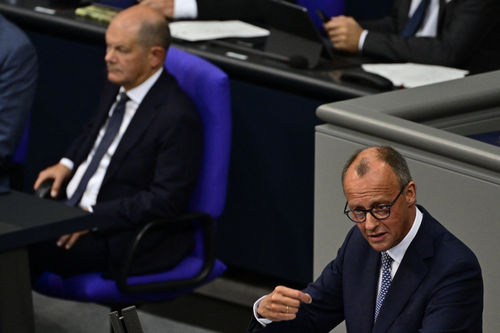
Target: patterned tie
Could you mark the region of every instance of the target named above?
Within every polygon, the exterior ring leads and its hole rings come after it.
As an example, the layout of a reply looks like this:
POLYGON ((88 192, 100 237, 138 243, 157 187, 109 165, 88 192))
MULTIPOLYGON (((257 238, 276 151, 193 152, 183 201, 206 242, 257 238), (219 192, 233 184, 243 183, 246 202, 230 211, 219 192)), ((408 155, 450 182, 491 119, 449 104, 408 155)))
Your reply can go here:
POLYGON ((413 36, 417 31, 421 25, 425 16, 428 7, 430 3, 430 0, 422 0, 418 7, 417 8, 414 13, 408 21, 404 28, 402 32, 402 36, 407 37, 413 36))
POLYGON ((82 177, 73 195, 67 200, 66 204, 72 206, 76 206, 80 200, 87 186, 88 182, 95 172, 101 160, 118 133, 123 119, 126 103, 129 99, 125 92, 122 92, 111 116, 109 119, 104 135, 101 141, 96 149, 93 157, 82 177))
POLYGON ((377 299, 375 313, 375 321, 376 321, 380 310, 386 295, 391 283, 391 267, 393 260, 387 252, 381 252, 382 268, 382 281, 379 293, 377 299))

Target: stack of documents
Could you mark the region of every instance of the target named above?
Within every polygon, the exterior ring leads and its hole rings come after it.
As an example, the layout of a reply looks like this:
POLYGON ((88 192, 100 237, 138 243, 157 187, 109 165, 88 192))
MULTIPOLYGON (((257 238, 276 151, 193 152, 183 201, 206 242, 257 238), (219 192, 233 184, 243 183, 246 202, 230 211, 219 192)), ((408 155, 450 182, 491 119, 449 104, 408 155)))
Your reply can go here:
POLYGON ((179 21, 170 23, 170 28, 172 37, 192 42, 222 38, 241 38, 262 37, 267 36, 270 34, 268 30, 237 20, 230 20, 228 21, 179 21))
POLYGON ((362 66, 363 70, 383 76, 392 81, 395 86, 400 87, 398 86, 409 88, 421 86, 465 77, 468 73, 468 71, 447 67, 432 65, 428 65, 412 63, 403 63, 387 64, 363 64, 362 66))
POLYGON ((89 5, 91 6, 81 7, 76 9, 75 12, 76 16, 86 17, 102 22, 109 24, 112 19, 118 12, 118 10, 100 5, 89 5))

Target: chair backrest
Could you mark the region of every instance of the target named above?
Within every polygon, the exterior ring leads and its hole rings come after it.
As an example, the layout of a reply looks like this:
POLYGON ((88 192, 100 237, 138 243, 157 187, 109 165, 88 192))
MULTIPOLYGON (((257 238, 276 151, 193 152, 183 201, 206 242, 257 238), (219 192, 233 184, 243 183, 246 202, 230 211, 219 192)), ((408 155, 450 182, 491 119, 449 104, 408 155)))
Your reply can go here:
POLYGON ((323 33, 323 29, 322 25, 323 23, 315 11, 318 9, 322 10, 328 17, 338 16, 344 14, 345 10, 345 0, 297 0, 297 3, 302 6, 307 8, 312 19, 319 31, 323 33))
POLYGON ((22 135, 15 152, 14 153, 12 159, 13 162, 20 164, 24 164, 25 160, 26 160, 28 147, 29 136, 31 117, 31 115, 28 115, 28 119, 26 120, 26 124, 22 135))
POLYGON ((230 94, 229 81, 227 75, 216 66, 196 56, 176 48, 170 47, 165 64, 167 69, 177 80, 180 86, 196 105, 202 122, 204 145, 201 168, 197 185, 189 207, 193 211, 201 211, 209 214, 216 219, 221 214, 225 204, 230 147, 231 131, 230 94))
MULTIPOLYGON (((203 212, 209 214, 215 219, 219 217, 223 210, 225 203, 230 151, 231 129, 230 93, 229 80, 226 74, 216 66, 204 60, 199 57, 170 46, 165 63, 165 67, 177 80, 181 88, 191 99, 197 107, 203 127, 203 134, 204 144, 201 167, 197 184, 190 203, 190 210, 203 212)), ((197 233, 195 253, 202 253, 201 233, 197 233)))

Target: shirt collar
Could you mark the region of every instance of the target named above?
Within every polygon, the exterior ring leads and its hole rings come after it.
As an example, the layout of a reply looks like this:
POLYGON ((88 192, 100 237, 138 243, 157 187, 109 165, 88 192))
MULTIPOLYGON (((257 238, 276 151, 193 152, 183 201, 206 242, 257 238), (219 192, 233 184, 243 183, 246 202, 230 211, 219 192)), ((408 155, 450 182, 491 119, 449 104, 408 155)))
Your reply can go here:
MULTIPOLYGON (((127 91, 127 96, 133 101, 138 104, 141 104, 142 101, 151 88, 156 82, 162 73, 163 71, 163 66, 159 69, 141 84, 127 91)), ((119 91, 120 93, 125 92, 123 85, 119 91)))
POLYGON ((416 210, 416 215, 412 227, 408 233, 401 242, 387 251, 393 260, 399 264, 400 264, 403 258, 406 251, 411 243, 415 237, 421 225, 423 219, 423 215, 417 207, 416 210))

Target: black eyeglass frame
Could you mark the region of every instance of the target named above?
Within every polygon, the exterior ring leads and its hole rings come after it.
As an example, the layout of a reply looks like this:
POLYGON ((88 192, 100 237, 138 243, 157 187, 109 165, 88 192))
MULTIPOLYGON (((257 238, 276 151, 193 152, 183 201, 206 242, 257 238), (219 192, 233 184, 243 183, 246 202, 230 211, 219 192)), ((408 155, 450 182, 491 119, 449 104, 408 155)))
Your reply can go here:
POLYGON ((364 223, 366 220, 367 213, 369 213, 377 220, 385 220, 390 217, 391 212, 391 208, 396 202, 399 198, 408 184, 407 184, 403 186, 402 187, 400 191, 396 197, 390 204, 386 204, 378 205, 369 209, 354 209, 358 212, 363 212, 364 216, 363 220, 356 220, 352 219, 349 215, 350 212, 354 212, 351 210, 347 209, 348 205, 348 204, 347 200, 344 209, 344 213, 349 220, 355 223, 364 223), (374 209, 387 209, 388 211, 388 215, 384 217, 381 218, 376 216, 373 212, 374 209))

